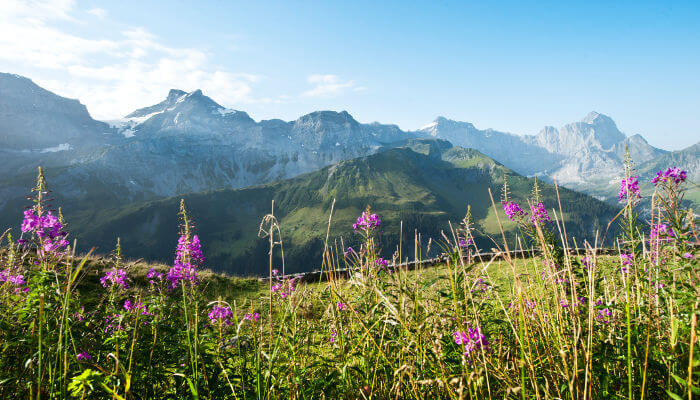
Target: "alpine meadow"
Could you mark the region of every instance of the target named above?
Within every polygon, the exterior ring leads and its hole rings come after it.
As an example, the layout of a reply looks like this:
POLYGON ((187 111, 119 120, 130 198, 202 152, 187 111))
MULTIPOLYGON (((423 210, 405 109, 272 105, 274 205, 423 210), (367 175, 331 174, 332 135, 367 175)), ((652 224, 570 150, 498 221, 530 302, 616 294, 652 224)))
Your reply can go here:
POLYGON ((0 277, 0 399, 249 399, 656 400, 700 400, 700 317, 699 138, 700 5, 687 1, 627 3, 404 2, 160 2, 62 0, 0 0, 0 277), (501 129, 479 128, 466 117, 501 129))

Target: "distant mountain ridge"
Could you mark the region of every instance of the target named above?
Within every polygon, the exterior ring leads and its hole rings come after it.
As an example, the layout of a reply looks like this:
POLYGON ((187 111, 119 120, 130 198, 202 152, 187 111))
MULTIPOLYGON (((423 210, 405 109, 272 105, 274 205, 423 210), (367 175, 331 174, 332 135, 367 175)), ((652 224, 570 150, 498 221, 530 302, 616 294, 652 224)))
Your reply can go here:
MULTIPOLYGON (((275 214, 281 226, 287 272, 300 272, 319 268, 332 201, 336 199, 331 228, 332 247, 338 248, 342 236, 344 246, 356 246, 359 236, 352 233, 352 223, 369 203, 383 220, 378 241, 384 249, 384 257, 390 258, 401 238, 404 254, 413 254, 413 231, 421 232, 426 247, 428 238, 434 238, 433 251, 439 251, 440 232, 449 229, 448 221, 455 223, 463 218, 469 203, 475 226, 475 239, 481 248, 490 249, 493 244, 486 236, 501 235, 487 190, 498 193, 507 174, 514 199, 522 202, 532 189, 534 180, 519 175, 475 150, 457 147, 443 140, 421 138, 408 140, 380 150, 374 154, 349 160, 289 179, 263 185, 188 194, 184 198, 195 221, 207 256, 207 267, 236 275, 263 275, 267 269, 268 244, 257 235, 261 217, 270 211, 271 202, 275 200, 275 214)), ((70 218, 78 236, 90 238, 90 245, 98 245, 102 253, 109 251, 119 236, 126 256, 169 262, 176 239, 179 196, 156 201, 128 204, 95 213, 78 209, 70 218)), ((566 215, 567 231, 579 241, 595 239, 597 233, 602 236, 608 220, 616 214, 616 208, 586 195, 562 188, 560 194, 566 215)), ((556 204, 556 195, 552 185, 540 183, 544 202, 550 208, 556 204)), ((512 239, 516 226, 501 214, 506 234, 512 239)))
POLYGON ((610 179, 621 174, 626 148, 636 162, 643 163, 663 155, 669 152, 651 146, 639 135, 628 137, 621 132, 610 117, 592 111, 579 122, 568 124, 559 129, 552 127, 546 127, 537 135, 517 135, 496 131, 491 129, 479 130, 473 124, 448 120, 442 117, 437 118, 433 123, 419 130, 427 135, 448 140, 460 146, 474 148, 497 160, 501 160, 517 172, 530 176, 537 175, 553 180, 557 180, 560 184, 586 191, 589 179, 610 179))
MULTIPOLYGON (((199 90, 189 92, 173 89, 157 104, 139 109, 116 121, 101 122, 92 119, 84 105, 42 89, 26 78, 10 74, 0 74, 0 155, 4 155, 10 168, 0 175, 0 206, 5 195, 18 188, 11 183, 27 182, 39 164, 56 169, 58 187, 73 181, 73 189, 63 194, 77 198, 92 190, 100 200, 109 202, 154 199, 185 193, 228 188, 240 188, 289 178, 349 159, 369 155, 396 142, 419 137, 433 137, 447 140, 456 145, 477 150, 526 176, 538 175, 545 179, 610 200, 616 196, 611 182, 619 178, 626 147, 638 164, 648 163, 669 153, 649 145, 640 135, 626 137, 609 117, 592 111, 581 121, 558 128, 546 127, 538 135, 522 136, 489 129, 479 130, 472 124, 439 117, 431 124, 416 131, 403 131, 395 125, 358 123, 348 112, 318 111, 299 117, 296 121, 268 120, 256 121, 243 111, 224 108, 199 90), (90 188, 78 182, 91 182, 90 188)), ((692 179, 698 171, 689 170, 692 179)))

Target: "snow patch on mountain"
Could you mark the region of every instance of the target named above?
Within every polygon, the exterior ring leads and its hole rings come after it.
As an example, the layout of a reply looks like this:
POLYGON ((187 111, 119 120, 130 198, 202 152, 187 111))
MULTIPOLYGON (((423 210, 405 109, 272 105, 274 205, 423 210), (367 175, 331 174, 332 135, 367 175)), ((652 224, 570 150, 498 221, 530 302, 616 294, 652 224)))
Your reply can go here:
POLYGON ((72 149, 72 146, 68 143, 64 143, 56 146, 50 147, 40 150, 40 153, 54 153, 63 151, 67 151, 72 149))

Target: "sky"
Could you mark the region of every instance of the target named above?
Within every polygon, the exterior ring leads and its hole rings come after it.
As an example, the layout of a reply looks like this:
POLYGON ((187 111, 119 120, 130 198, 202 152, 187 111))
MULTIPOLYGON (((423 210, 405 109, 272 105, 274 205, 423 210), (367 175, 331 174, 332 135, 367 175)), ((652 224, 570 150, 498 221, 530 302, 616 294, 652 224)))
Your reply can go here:
POLYGON ((246 111, 256 120, 278 118, 290 121, 315 110, 346 110, 361 122, 395 123, 404 129, 418 129, 440 116, 472 123, 480 129, 490 128, 520 134, 535 134, 545 126, 559 126, 582 119, 591 110, 611 116, 626 135, 641 134, 653 145, 670 150, 682 149, 700 140, 700 1, 467 2, 431 1, 201 1, 0 0, 0 71, 25 75, 41 86, 66 97, 79 99, 96 119, 114 119, 163 100, 171 87, 189 91, 199 89, 223 106, 246 111))

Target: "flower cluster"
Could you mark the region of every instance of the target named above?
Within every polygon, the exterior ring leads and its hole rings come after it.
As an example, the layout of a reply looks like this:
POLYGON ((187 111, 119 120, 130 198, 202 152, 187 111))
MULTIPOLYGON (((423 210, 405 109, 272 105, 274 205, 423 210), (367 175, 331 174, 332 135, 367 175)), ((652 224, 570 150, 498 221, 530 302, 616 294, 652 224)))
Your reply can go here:
POLYGON ((381 269, 388 267, 389 263, 389 261, 380 257, 375 259, 375 264, 381 269))
MULTIPOLYGON (((37 214, 36 209, 32 208, 24 211, 24 217, 21 228, 22 233, 33 233, 40 239, 41 245, 40 252, 55 253, 61 251, 70 244, 66 238, 67 232, 63 231, 63 226, 59 219, 49 211, 41 216, 37 214)), ((24 244, 27 241, 21 240, 20 243, 24 244)))
POLYGON ((124 289, 129 289, 129 279, 127 275, 125 270, 116 268, 107 272, 100 280, 100 282, 104 288, 120 287, 124 289))
POLYGON ((620 258, 623 265, 621 269, 622 273, 625 274, 629 271, 628 267, 632 266, 634 262, 634 257, 632 254, 628 254, 622 253, 624 254, 620 254, 620 258))
POLYGON ((227 325, 231 325, 232 323, 230 319, 234 316, 230 308, 226 306, 214 306, 208 314, 209 319, 212 324, 219 323, 227 325))
POLYGON ((104 332, 106 333, 110 331, 120 331, 123 329, 121 325, 121 321, 122 315, 117 313, 113 314, 106 317, 105 322, 105 327, 104 332))
POLYGON ((657 185, 661 182, 672 182, 678 184, 685 181, 687 177, 687 171, 682 170, 679 168, 674 166, 669 168, 665 171, 658 171, 656 176, 651 182, 657 185))
POLYGON ((518 204, 514 202, 508 201, 503 204, 503 208, 505 212, 509 219, 514 220, 519 219, 527 215, 527 213, 521 209, 521 208, 518 204))
POLYGON ((147 278, 149 278, 149 284, 154 285, 152 284, 156 284, 156 280, 158 281, 162 281, 163 275, 163 274, 157 271, 153 268, 151 268, 147 274, 147 278))
POLYGON ((367 211, 364 211, 361 216, 358 217, 356 223, 353 224, 353 229, 356 231, 363 231, 367 232, 371 231, 375 229, 381 225, 381 221, 377 214, 371 214, 367 211))
POLYGON ((604 309, 599 309, 595 318, 600 322, 606 324, 610 323, 610 321, 612 314, 611 310, 608 308, 602 308, 604 309))
POLYGON ((8 283, 17 286, 23 286, 26 282, 23 274, 14 274, 8 270, 2 270, 0 273, 0 283, 8 283))
POLYGON ((282 299, 285 299, 291 295, 296 289, 296 285, 299 278, 295 277, 287 280, 282 279, 278 274, 278 270, 273 270, 273 275, 277 281, 271 288, 272 293, 278 294, 282 299))
POLYGON ((672 238, 670 237, 675 237, 674 233, 671 227, 666 224, 660 223, 662 224, 653 224, 651 228, 650 239, 665 237, 672 238))
POLYGON ((77 360, 80 361, 87 361, 93 358, 92 357, 92 356, 85 351, 81 351, 83 352, 77 354, 77 360))
POLYGON ((489 342, 486 337, 481 331, 479 327, 475 328, 469 328, 467 332, 462 332, 458 331, 453 334, 454 340, 456 344, 464 346, 464 355, 469 356, 473 351, 481 349, 488 351, 489 342))
POLYGON ((467 248, 468 246, 473 244, 473 243, 472 239, 466 239, 459 238, 459 247, 463 248, 467 248))
POLYGON ((128 299, 124 302, 123 308, 128 312, 139 313, 139 311, 141 315, 152 315, 152 314, 148 312, 148 309, 146 305, 145 305, 141 302, 137 302, 135 303, 128 299))
POLYGON ((258 322, 260 317, 260 314, 256 312, 257 313, 246 313, 244 316, 244 320, 250 320, 256 322, 258 322))
POLYGON ((531 219, 533 224, 540 222, 546 222, 551 221, 546 209, 543 203, 538 203, 531 206, 531 219))
POLYGON ((191 239, 186 235, 181 235, 178 241, 174 265, 169 271, 167 277, 171 288, 177 288, 181 282, 186 281, 195 283, 197 279, 197 275, 196 268, 205 260, 201 250, 201 245, 198 236, 194 235, 191 239))
POLYGON ((618 195, 618 201, 622 201, 629 198, 630 200, 635 201, 641 198, 639 184, 637 175, 629 178, 622 178, 621 183, 620 189, 618 195))

